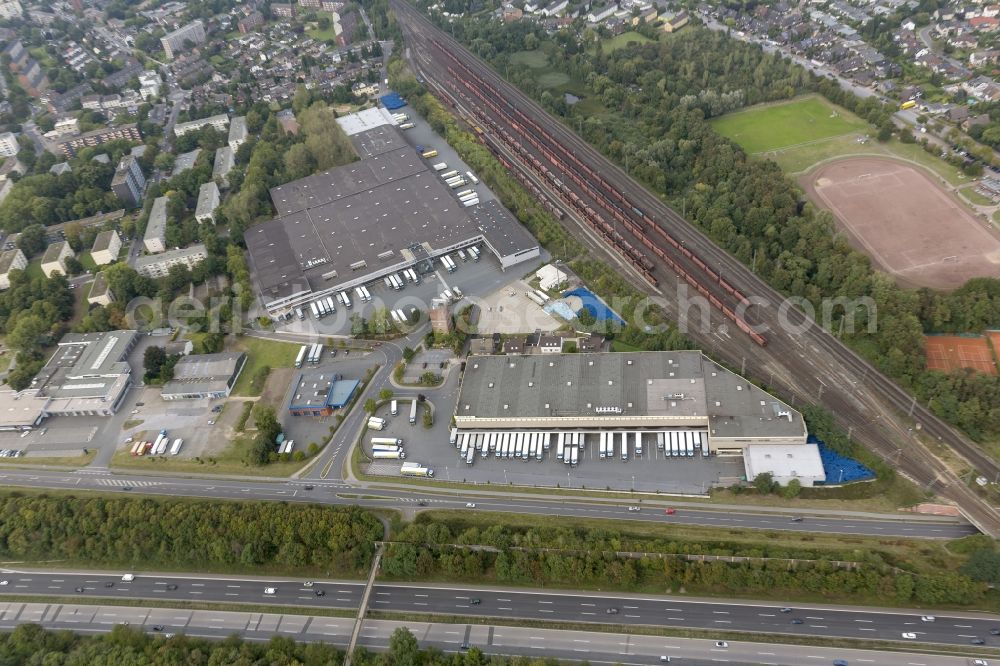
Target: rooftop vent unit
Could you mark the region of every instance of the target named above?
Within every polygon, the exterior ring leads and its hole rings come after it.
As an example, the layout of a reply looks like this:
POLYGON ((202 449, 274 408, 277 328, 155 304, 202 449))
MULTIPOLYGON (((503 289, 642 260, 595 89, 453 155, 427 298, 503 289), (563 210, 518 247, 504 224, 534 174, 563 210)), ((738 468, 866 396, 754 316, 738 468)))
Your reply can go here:
POLYGON ((613 406, 598 406, 595 410, 597 414, 622 414, 623 411, 621 407, 613 406))

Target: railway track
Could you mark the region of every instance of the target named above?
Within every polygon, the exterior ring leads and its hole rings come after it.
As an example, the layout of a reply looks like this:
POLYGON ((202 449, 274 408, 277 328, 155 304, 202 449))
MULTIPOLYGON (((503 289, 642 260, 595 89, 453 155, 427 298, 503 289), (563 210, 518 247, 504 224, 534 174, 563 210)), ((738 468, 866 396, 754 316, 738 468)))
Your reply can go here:
MULTIPOLYGON (((918 484, 954 501, 977 527, 993 536, 1000 536, 1000 517, 993 508, 959 481, 951 471, 913 436, 918 429, 957 452, 981 473, 993 479, 1000 476, 1000 466, 966 438, 931 413, 888 378, 833 337, 796 308, 781 308, 785 298, 576 135, 402 0, 392 2, 417 59, 412 61, 449 105, 475 117, 465 119, 481 126, 485 145, 502 141, 507 149, 501 157, 508 169, 534 173, 531 189, 546 199, 534 183, 543 182, 550 186, 546 195, 588 222, 617 256, 629 255, 614 239, 630 236, 662 263, 652 266, 633 254, 627 258, 649 284, 666 288, 670 279, 694 286, 714 307, 712 331, 684 331, 726 362, 805 401, 821 400, 835 415, 841 426, 918 484), (720 335, 719 320, 734 322, 745 335, 720 335), (522 163, 514 164, 509 158, 514 154, 522 163), (745 327, 732 315, 739 313, 745 327)), ((628 244, 645 258, 646 252, 628 244)))

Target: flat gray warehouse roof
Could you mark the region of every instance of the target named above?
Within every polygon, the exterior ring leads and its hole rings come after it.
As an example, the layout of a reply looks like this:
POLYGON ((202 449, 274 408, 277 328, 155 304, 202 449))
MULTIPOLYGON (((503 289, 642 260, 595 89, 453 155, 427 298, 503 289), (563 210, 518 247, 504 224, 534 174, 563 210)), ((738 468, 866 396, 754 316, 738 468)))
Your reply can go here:
POLYGON ((587 420, 592 423, 607 422, 608 427, 665 425, 702 422, 708 425, 713 437, 776 437, 805 439, 805 425, 799 413, 741 377, 715 364, 699 351, 549 354, 473 357, 467 362, 455 419, 471 428, 491 421, 500 428, 509 418, 513 427, 516 419, 552 419, 554 428, 560 420, 587 420))

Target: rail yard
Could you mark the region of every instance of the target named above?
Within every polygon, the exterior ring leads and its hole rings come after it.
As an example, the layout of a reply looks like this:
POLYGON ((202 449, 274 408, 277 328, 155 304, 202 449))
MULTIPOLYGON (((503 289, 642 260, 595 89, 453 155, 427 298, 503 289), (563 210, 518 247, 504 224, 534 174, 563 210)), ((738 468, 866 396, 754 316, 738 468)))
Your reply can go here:
POLYGON ((616 265, 624 267, 636 285, 663 298, 656 301, 681 322, 689 315, 681 285, 692 287, 712 306, 707 327, 688 326, 684 332, 711 354, 785 394, 803 402, 821 402, 836 415, 839 425, 921 486, 956 502, 966 516, 984 532, 1000 537, 1000 518, 990 505, 958 480, 957 476, 915 438, 917 431, 950 447, 980 473, 992 478, 1000 476, 1000 466, 970 441, 915 401, 910 395, 794 307, 789 307, 784 297, 558 121, 402 0, 392 2, 405 32, 411 66, 452 110, 480 132, 480 140, 567 226, 616 265))

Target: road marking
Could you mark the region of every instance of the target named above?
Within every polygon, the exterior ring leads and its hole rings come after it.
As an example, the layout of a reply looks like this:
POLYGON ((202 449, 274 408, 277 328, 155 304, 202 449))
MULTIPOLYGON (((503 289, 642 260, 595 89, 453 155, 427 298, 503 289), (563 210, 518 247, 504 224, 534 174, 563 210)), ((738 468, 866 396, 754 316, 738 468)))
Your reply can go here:
POLYGON ((853 620, 856 622, 863 623, 873 623, 873 621, 871 620, 857 619, 853 620))

